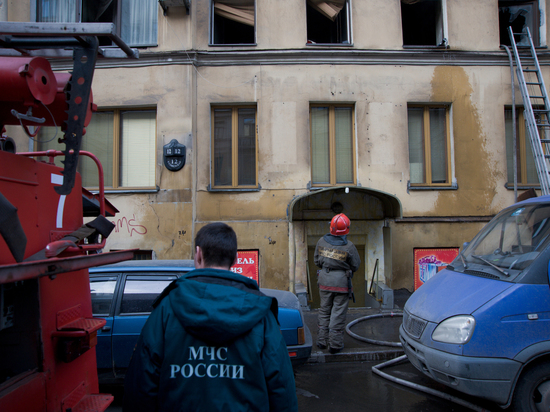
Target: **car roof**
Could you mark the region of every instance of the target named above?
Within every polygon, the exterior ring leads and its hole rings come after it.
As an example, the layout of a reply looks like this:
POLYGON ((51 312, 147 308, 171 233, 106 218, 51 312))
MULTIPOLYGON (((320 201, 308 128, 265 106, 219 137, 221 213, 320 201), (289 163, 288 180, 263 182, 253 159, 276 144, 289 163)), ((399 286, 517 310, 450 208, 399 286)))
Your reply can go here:
POLYGON ((184 270, 187 271, 194 270, 194 260, 181 260, 132 260, 120 262, 113 264, 106 265, 95 267, 89 269, 90 274, 95 273, 100 273, 118 271, 136 272, 137 271, 166 271, 171 272, 184 270))

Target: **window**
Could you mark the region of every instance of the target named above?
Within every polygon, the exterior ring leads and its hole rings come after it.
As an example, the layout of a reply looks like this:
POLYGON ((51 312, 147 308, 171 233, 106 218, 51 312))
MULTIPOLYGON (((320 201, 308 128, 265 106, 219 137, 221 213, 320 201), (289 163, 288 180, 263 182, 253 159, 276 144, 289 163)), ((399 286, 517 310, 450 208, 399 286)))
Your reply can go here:
POLYGON ((410 184, 420 186, 451 186, 451 160, 449 121, 449 108, 441 105, 425 105, 421 106, 409 105, 408 112, 409 151, 410 173, 410 184))
POLYGON ((349 0, 307 0, 306 8, 307 16, 307 38, 309 44, 351 44, 350 13, 349 0))
MULTIPOLYGON (((88 151, 97 156, 101 162, 104 172, 105 188, 150 188, 155 187, 156 143, 156 110, 123 110, 117 109, 110 111, 99 111, 93 114, 91 121, 82 140, 81 150, 88 151)), ((99 187, 97 167, 91 159, 85 156, 79 156, 78 170, 82 176, 82 183, 84 187, 99 187)), ((63 137, 59 128, 47 127, 40 130, 39 137, 38 150, 46 150, 51 149, 64 150, 64 146, 57 142, 57 137, 63 137), (56 132, 58 136, 54 138, 56 132)), ((58 157, 55 162, 61 166, 62 157, 58 157)))
POLYGON ((443 7, 445 0, 401 0, 401 7, 403 42, 404 46, 439 46, 443 47, 447 45, 447 41, 445 33, 445 20, 446 18, 443 7))
POLYGON ((212 172, 214 188, 257 188, 257 145, 256 122, 256 106, 240 106, 238 107, 216 107, 212 108, 213 150, 212 172))
MULTIPOLYGON (((518 186, 539 186, 539 181, 535 163, 529 138, 526 132, 523 108, 516 110, 516 153, 515 153, 517 164, 517 178, 518 186)), ((513 158, 514 154, 513 145, 513 121, 511 108, 505 108, 505 132, 507 160, 507 178, 509 186, 514 184, 514 162, 513 158)), ((544 131, 539 130, 539 134, 544 131)))
POLYGON ((104 279, 94 279, 90 281, 90 286, 92 306, 92 313, 96 316, 98 315, 109 316, 111 312, 112 303, 117 282, 116 278, 106 278, 104 279))
MULTIPOLYGON (((124 42, 133 47, 146 46, 157 46, 158 1, 152 0, 37 0, 37 21, 42 22, 110 22, 116 24, 117 33, 124 42)), ((100 38, 100 45, 105 46, 112 45, 111 40, 100 38)))
POLYGON ((150 313, 153 309, 152 306, 155 300, 173 280, 177 279, 177 275, 171 276, 155 277, 155 279, 144 279, 139 276, 128 276, 124 288, 120 312, 122 314, 150 313))
POLYGON ((354 113, 353 106, 345 105, 331 105, 315 104, 310 106, 310 119, 312 160, 312 186, 329 186, 351 184, 355 184, 354 125, 354 113))
POLYGON ((212 0, 211 7, 211 44, 218 45, 247 44, 255 44, 255 0, 212 0))
POLYGON ((499 9, 500 44, 511 46, 511 43, 507 27, 511 26, 513 33, 519 33, 514 36, 517 46, 529 46, 529 41, 526 32, 526 28, 529 28, 535 46, 539 46, 539 12, 538 1, 517 1, 502 0, 498 1, 499 9))

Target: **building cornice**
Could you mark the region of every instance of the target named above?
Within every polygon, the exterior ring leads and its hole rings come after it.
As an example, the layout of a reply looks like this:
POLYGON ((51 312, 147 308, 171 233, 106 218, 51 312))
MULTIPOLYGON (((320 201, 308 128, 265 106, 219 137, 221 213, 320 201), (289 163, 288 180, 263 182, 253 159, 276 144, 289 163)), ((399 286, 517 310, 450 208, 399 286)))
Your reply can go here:
MULTIPOLYGON (((288 49, 284 50, 263 50, 179 51, 154 52, 141 50, 139 59, 128 59, 98 58, 96 68, 100 69, 130 67, 142 67, 166 65, 193 65, 197 67, 256 66, 263 65, 382 65, 415 66, 509 66, 509 59, 507 54, 504 50, 494 51, 463 51, 444 49, 367 50, 347 49, 288 49)), ((57 70, 66 70, 72 68, 72 61, 68 59, 51 59, 52 69, 57 70)), ((550 51, 546 48, 542 48, 537 51, 539 62, 542 66, 550 65, 550 51)))

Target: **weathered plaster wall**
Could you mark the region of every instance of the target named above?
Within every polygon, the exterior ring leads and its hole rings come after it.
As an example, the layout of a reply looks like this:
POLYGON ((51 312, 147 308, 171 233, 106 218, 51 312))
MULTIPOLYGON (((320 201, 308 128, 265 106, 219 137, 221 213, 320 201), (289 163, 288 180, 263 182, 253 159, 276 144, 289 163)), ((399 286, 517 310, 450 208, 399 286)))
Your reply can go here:
POLYGON ((392 237, 392 246, 393 278, 389 286, 395 290, 404 288, 410 291, 414 291, 414 248, 453 247, 462 247, 464 242, 469 242, 486 223, 424 223, 420 224, 410 223, 391 223, 392 237))

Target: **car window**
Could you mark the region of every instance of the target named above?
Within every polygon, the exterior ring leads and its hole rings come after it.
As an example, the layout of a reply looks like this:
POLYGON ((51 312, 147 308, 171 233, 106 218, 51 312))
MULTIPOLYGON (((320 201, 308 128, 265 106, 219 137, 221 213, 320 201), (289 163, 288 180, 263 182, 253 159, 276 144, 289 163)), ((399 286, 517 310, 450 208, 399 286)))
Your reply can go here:
POLYGON ((108 279, 102 280, 93 280, 90 282, 90 286, 92 305, 92 313, 95 315, 109 315, 111 311, 112 302, 116 285, 116 280, 108 279))
POLYGON ((160 279, 127 279, 125 284, 120 313, 122 314, 145 313, 153 311, 152 304, 156 298, 176 277, 159 280, 160 279))

